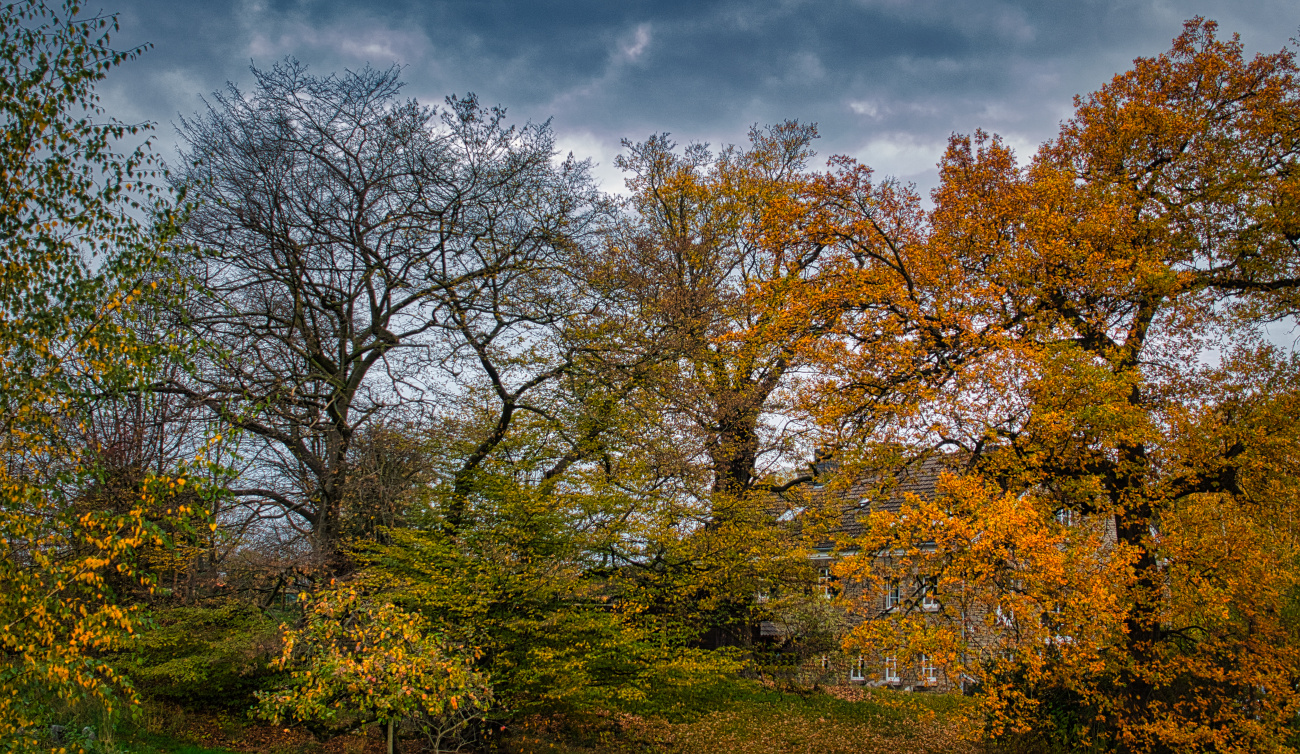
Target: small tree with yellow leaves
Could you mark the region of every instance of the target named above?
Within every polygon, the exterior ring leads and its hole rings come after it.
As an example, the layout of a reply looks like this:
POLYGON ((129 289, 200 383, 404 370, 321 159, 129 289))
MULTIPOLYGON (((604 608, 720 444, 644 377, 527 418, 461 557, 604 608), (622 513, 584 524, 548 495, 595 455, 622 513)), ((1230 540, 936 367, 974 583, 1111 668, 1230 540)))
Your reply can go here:
POLYGON ((320 595, 307 609, 303 628, 286 631, 282 655, 272 664, 291 673, 291 683, 283 689, 260 694, 259 714, 279 724, 287 720, 302 722, 318 736, 377 722, 386 724, 389 754, 396 750, 396 727, 406 721, 421 731, 438 752, 445 742, 456 740, 490 704, 493 698, 485 677, 473 669, 473 653, 450 646, 428 631, 426 619, 390 604, 367 600, 353 588, 335 588, 320 595))

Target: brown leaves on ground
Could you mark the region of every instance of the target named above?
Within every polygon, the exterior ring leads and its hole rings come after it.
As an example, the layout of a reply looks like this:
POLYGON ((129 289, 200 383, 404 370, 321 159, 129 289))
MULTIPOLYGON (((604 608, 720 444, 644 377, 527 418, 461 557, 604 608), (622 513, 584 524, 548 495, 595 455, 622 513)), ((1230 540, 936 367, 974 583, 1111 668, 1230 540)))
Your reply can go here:
POLYGON ((252 754, 382 754, 386 751, 385 739, 378 728, 369 729, 360 734, 336 736, 324 742, 318 741, 307 731, 301 728, 260 724, 247 724, 243 719, 220 714, 184 713, 185 723, 177 738, 203 747, 252 754))

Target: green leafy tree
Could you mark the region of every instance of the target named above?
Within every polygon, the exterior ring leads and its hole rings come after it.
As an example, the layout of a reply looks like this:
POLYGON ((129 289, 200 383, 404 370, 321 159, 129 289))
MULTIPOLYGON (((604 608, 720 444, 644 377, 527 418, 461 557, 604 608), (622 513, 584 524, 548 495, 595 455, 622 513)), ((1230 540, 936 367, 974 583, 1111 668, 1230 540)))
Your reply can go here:
POLYGON ((281 647, 277 620, 254 606, 232 600, 217 607, 152 607, 151 625, 140 631, 140 637, 130 651, 114 662, 117 668, 130 677, 140 693, 149 697, 190 706, 239 708, 246 709, 253 701, 254 692, 284 679, 269 666, 281 647))
POLYGON ((656 595, 646 595, 637 581, 621 578, 621 570, 608 568, 606 539, 623 537, 629 531, 608 521, 610 511, 627 511, 627 503, 588 490, 577 492, 538 490, 501 477, 479 477, 475 520, 453 537, 437 526, 423 530, 392 530, 387 544, 371 544, 356 554, 368 587, 427 617, 445 634, 482 651, 479 663, 490 675, 502 717, 538 712, 577 711, 642 704, 658 689, 706 684, 738 668, 732 656, 691 648, 681 637, 695 638, 698 632, 681 630, 673 637, 659 617, 645 615, 656 595))

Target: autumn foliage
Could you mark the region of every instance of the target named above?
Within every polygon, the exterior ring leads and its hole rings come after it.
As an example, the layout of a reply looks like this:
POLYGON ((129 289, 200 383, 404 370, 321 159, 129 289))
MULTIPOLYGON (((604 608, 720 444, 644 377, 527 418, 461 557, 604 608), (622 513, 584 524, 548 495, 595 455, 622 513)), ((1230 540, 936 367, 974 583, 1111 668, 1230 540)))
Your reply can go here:
POLYGON ((492 692, 485 677, 473 669, 473 653, 447 644, 429 630, 426 619, 386 603, 375 603, 362 598, 355 590, 341 587, 320 594, 305 611, 303 627, 285 632, 283 651, 274 666, 291 671, 289 685, 260 695, 260 714, 278 725, 284 721, 300 721, 319 732, 356 729, 376 720, 387 724, 406 723, 418 729, 439 750, 443 738, 452 740, 492 702, 492 692))
MULTIPOLYGON (((1294 428, 1280 419, 1294 402, 1294 360, 1260 338, 1259 322, 1293 313, 1297 275, 1296 160, 1300 152, 1300 96, 1291 52, 1245 59, 1238 41, 1218 39, 1213 22, 1194 20, 1166 55, 1136 61, 1135 68, 1077 103, 1076 115, 1023 168, 995 136, 955 137, 943 161, 933 210, 921 213, 914 198, 895 205, 893 188, 877 188, 872 209, 883 217, 845 235, 874 259, 851 269, 860 287, 847 291, 847 338, 880 320, 906 334, 907 350, 881 353, 851 346, 829 351, 823 418, 876 420, 875 438, 946 452, 959 461, 935 500, 912 499, 898 514, 875 514, 841 570, 877 594, 882 580, 937 584, 939 612, 903 609, 861 624, 846 644, 943 656, 951 674, 982 686, 993 736, 1032 733, 1064 744, 1134 751, 1283 749, 1297 705, 1295 597, 1294 428), (900 373, 916 388, 891 403, 887 389, 900 373), (835 400, 842 384, 855 393, 852 401, 835 400)), ((827 185, 838 193, 853 185, 862 169, 847 164, 827 185)))
POLYGON ((1210 20, 1191 19, 1172 46, 1081 98, 1055 138, 1019 158, 997 135, 952 136, 930 198, 845 156, 814 169, 815 126, 793 122, 751 129, 746 146, 676 145, 664 133, 623 145, 628 197, 603 196, 581 159, 556 160, 549 124, 510 127, 502 110, 451 96, 442 110, 398 99, 400 68, 317 78, 294 60, 260 72, 254 95, 232 89, 182 128, 194 163, 168 187, 146 146, 120 151, 138 131, 100 113, 92 85, 136 53, 107 46, 114 21, 29 0, 1 11, 0 239, 0 745, 21 752, 50 744, 46 731, 80 705, 118 709, 139 701, 125 669, 183 695, 185 682, 219 676, 257 695, 262 717, 327 735, 381 722, 395 740, 418 730, 436 750, 551 715, 646 713, 668 694, 709 688, 763 653, 802 659, 840 649, 867 676, 924 665, 920 681, 976 693, 982 737, 1005 750, 1293 751, 1300 703, 1300 359, 1268 340, 1265 325, 1293 322, 1300 303, 1300 75, 1291 50, 1250 58, 1210 20), (261 632, 185 645, 149 614, 261 632), (924 496, 896 488, 908 469, 939 469, 924 496), (266 632, 281 621, 279 653, 268 664, 266 632), (834 568, 818 576, 807 558, 814 547, 834 568))

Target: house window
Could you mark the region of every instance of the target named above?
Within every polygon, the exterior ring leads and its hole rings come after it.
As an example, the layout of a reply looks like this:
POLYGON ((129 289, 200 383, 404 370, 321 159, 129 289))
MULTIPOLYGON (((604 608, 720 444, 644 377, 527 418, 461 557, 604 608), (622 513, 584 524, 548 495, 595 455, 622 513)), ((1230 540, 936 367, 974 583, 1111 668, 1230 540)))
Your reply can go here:
POLYGON ((865 681, 865 665, 863 656, 858 656, 850 669, 850 681, 865 681))
POLYGON ((755 602, 759 604, 763 604, 769 601, 770 595, 766 587, 760 587, 758 591, 755 594, 755 602))
POLYGON ((823 655, 821 658, 821 670, 829 670, 831 666, 830 661, 828 656, 823 655))
POLYGON ((1068 508, 1061 508, 1056 511, 1054 515, 1057 522, 1063 526, 1073 526, 1075 522, 1075 510, 1068 508))
POLYGON ((821 567, 818 571, 818 581, 816 589, 818 595, 826 599, 831 599, 834 595, 832 584, 834 578, 830 567, 821 567))
POLYGON ((883 679, 885 683, 895 683, 900 681, 896 657, 885 657, 883 679))
POLYGON ((933 577, 925 577, 921 579, 922 601, 922 609, 926 611, 937 611, 940 606, 937 596, 936 579, 933 577))
POLYGON ((928 655, 920 655, 920 680, 925 685, 937 685, 938 681, 937 672, 937 668, 932 657, 928 655))
POLYGON ((886 586, 885 601, 885 608, 887 612, 896 609, 901 603, 901 584, 897 581, 892 581, 886 586))

